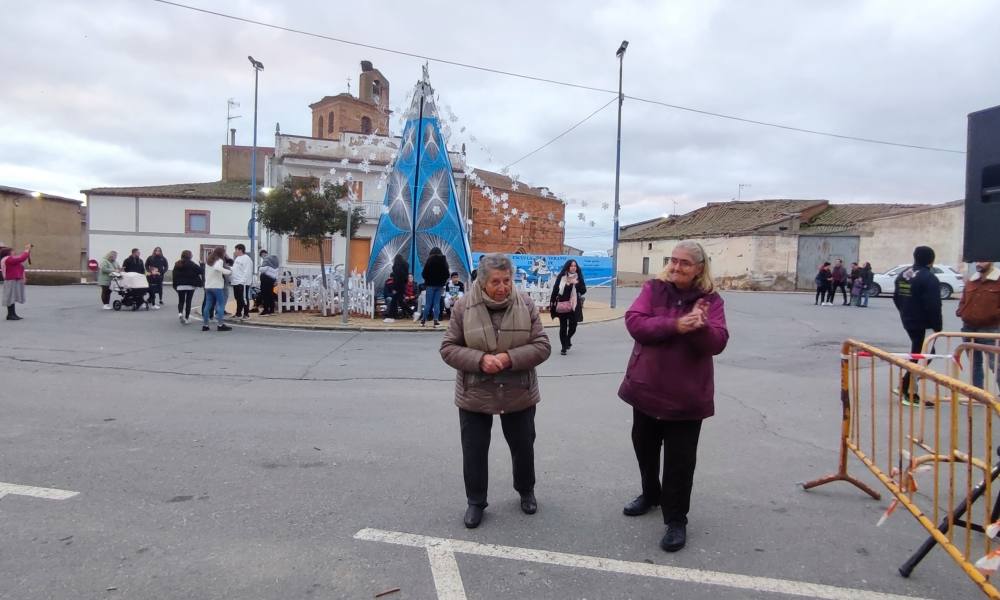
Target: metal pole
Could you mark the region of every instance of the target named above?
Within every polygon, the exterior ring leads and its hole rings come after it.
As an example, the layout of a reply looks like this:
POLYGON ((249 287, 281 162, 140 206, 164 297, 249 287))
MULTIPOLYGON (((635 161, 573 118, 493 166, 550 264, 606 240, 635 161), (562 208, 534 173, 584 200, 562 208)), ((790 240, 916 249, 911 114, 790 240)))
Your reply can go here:
POLYGON ((624 46, 618 53, 620 63, 619 76, 619 96, 617 126, 616 161, 613 227, 612 270, 611 285, 610 308, 616 308, 619 241, 619 214, 620 204, 619 199, 620 177, 621 131, 621 119, 623 99, 622 88, 624 46))
POLYGON ((344 280, 341 300, 342 308, 342 323, 348 324, 349 320, 349 303, 350 261, 351 222, 353 206, 349 196, 347 202, 347 211, 345 241, 345 261, 344 280))
POLYGON ((256 246, 257 221, 256 220, 257 184, 256 180, 257 140, 258 86, 259 71, 255 66, 254 107, 253 132, 253 144, 251 162, 251 203, 250 234, 251 260, 255 271, 256 269, 256 258, 259 251, 256 246))

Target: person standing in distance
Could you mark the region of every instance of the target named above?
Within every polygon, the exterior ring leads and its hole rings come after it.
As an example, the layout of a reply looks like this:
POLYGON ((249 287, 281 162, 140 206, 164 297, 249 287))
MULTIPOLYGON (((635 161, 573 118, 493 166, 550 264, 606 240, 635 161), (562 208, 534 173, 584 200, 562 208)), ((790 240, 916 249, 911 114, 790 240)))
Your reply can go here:
POLYGON ((235 318, 242 320, 249 320, 249 303, 248 296, 253 277, 253 263, 251 259, 246 253, 245 245, 241 243, 235 245, 234 250, 235 257, 230 278, 236 303, 236 309, 235 318))
POLYGON ((641 494, 624 506, 623 514, 638 517, 659 504, 666 529, 659 546, 666 552, 674 552, 684 548, 699 438, 703 420, 714 414, 714 357, 726 348, 729 337, 722 298, 714 289, 707 256, 702 245, 689 240, 677 243, 663 272, 657 277, 645 283, 640 294, 626 313, 626 328, 635 341, 618 395, 633 408, 632 440, 641 478, 641 494), (663 456, 662 483, 660 469, 661 447, 663 456))
MULTIPOLYGON (((931 268, 935 259, 934 250, 927 246, 917 246, 913 252, 914 264, 899 274, 895 281, 893 300, 900 316, 903 327, 911 341, 910 353, 921 353, 927 329, 937 332, 942 331, 942 307, 940 293, 940 284, 931 268)), ((903 375, 900 390, 901 401, 905 406, 916 406, 922 402, 915 388, 911 391, 910 386, 911 381, 910 372, 906 371, 903 375)), ((928 408, 934 408, 934 403, 928 400, 923 403, 928 408)))
POLYGON ((572 338, 576 331, 578 322, 583 321, 583 300, 587 290, 583 274, 576 260, 569 258, 561 269, 554 283, 550 300, 550 317, 559 320, 559 334, 561 346, 560 355, 566 355, 572 346, 572 338))
MULTIPOLYGON (((966 283, 956 314, 962 321, 962 332, 1000 333, 1000 272, 991 261, 975 262, 975 271, 966 283)), ((972 384, 976 387, 983 388, 985 382, 982 352, 974 351, 972 357, 972 384)), ((966 341, 992 345, 998 344, 995 340, 978 340, 966 337, 966 341)), ((990 368, 996 370, 995 355, 990 354, 990 368)))
POLYGON ((30 255, 33 245, 29 243, 24 246, 24 252, 15 256, 11 248, 0 248, 0 274, 2 274, 2 303, 7 309, 7 315, 6 320, 13 321, 23 320, 16 313, 15 303, 25 303, 25 277, 24 262, 30 262, 30 255))
POLYGON ((446 258, 439 247, 433 247, 430 251, 429 255, 423 266, 422 276, 425 287, 425 300, 421 315, 420 323, 423 327, 427 319, 433 313, 433 326, 438 328, 444 287, 447 283, 450 276, 450 269, 446 258))

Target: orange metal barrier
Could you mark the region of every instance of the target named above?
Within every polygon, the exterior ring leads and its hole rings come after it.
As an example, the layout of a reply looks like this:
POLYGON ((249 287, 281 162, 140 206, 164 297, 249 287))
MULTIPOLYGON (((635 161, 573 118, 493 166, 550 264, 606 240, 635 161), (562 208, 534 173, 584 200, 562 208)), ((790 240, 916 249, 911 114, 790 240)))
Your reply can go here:
MULTIPOLYGON (((992 526, 1000 516, 1000 500, 994 505, 993 483, 1000 473, 1000 462, 994 458, 994 451, 1000 451, 994 438, 994 421, 1000 417, 1000 402, 995 395, 952 377, 862 342, 847 339, 842 346, 841 367, 842 428, 838 472, 804 484, 806 490, 835 481, 847 481, 877 500, 880 494, 848 473, 848 453, 853 453, 894 497, 878 525, 882 524, 899 505, 905 507, 931 535, 926 544, 899 569, 907 577, 934 545, 939 544, 988 597, 1000 600, 1000 592, 986 577, 1000 567, 1000 551, 994 551, 990 535, 972 535, 988 529, 995 535, 1000 526, 992 526), (904 406, 899 392, 903 373, 909 372, 923 403, 904 406), (976 500, 986 496, 981 504, 982 525, 972 522, 976 500), (956 528, 964 528, 964 535, 956 534, 956 528)), ((951 359, 938 360, 934 366, 946 364, 958 374, 976 350, 1000 359, 998 346, 964 343, 957 346, 951 359)))

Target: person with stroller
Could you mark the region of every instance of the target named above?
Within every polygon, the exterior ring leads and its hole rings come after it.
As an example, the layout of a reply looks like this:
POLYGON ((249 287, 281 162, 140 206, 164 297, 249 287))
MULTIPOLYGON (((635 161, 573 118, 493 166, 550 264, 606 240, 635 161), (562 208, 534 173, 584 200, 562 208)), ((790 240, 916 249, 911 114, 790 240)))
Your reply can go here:
POLYGON ((138 248, 133 248, 129 257, 125 259, 122 265, 122 270, 127 273, 136 273, 145 275, 146 272, 145 265, 140 255, 141 254, 138 248))
POLYGON ((192 251, 184 250, 181 254, 181 258, 175 263, 172 273, 172 285, 178 296, 178 318, 181 324, 190 324, 190 314, 193 296, 196 289, 203 286, 203 272, 202 267, 192 260, 192 251))
POLYGON ((427 319, 433 313, 433 324, 435 328, 439 326, 441 305, 443 290, 449 278, 450 270, 447 260, 440 248, 435 246, 431 250, 423 266, 422 275, 425 291, 424 303, 421 314, 420 325, 424 326, 427 319))
POLYGON ((225 285, 224 277, 232 272, 224 267, 224 249, 216 248, 208 257, 206 261, 204 280, 205 292, 205 300, 203 304, 202 318, 203 322, 202 331, 208 331, 210 318, 214 310, 217 321, 217 331, 228 331, 232 329, 224 323, 224 302, 223 289, 225 285))
POLYGON ((560 326, 561 355, 566 355, 572 346, 572 339, 577 327, 577 323, 583 321, 583 300, 587 290, 583 274, 576 260, 570 259, 564 265, 557 276, 553 286, 550 301, 550 316, 554 319, 558 318, 560 326))
POLYGON ((102 310, 112 310, 111 301, 111 291, 110 287, 111 283, 112 275, 121 272, 121 268, 117 261, 117 251, 110 251, 104 256, 100 262, 97 277, 97 281, 101 291, 102 310))
POLYGON ((241 243, 235 245, 234 250, 235 257, 233 261, 232 274, 230 278, 236 303, 235 318, 243 320, 249 319, 249 306, 248 295, 253 276, 253 266, 252 261, 246 253, 245 245, 241 243))
POLYGON ((145 270, 149 287, 148 294, 148 302, 154 310, 160 309, 163 299, 163 290, 162 285, 164 276, 169 268, 169 264, 162 252, 161 247, 154 247, 152 254, 145 260, 145 270))
POLYGON ((2 274, 2 303, 7 309, 7 315, 6 320, 12 321, 23 320, 16 314, 15 303, 25 303, 25 281, 24 262, 30 262, 30 255, 33 245, 29 243, 25 245, 23 253, 14 256, 12 248, 6 247, 0 248, 0 274, 2 274))

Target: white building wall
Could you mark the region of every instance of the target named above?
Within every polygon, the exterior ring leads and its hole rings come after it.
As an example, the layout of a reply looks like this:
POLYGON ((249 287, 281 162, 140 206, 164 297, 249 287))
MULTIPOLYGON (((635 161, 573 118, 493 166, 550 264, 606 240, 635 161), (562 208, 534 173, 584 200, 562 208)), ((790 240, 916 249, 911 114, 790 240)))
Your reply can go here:
POLYGON ((964 204, 923 211, 918 213, 875 220, 865 223, 861 229, 859 256, 860 262, 869 261, 876 272, 881 272, 900 264, 911 263, 914 246, 924 245, 932 247, 935 251, 937 262, 958 268, 962 266, 962 248, 964 232, 964 204))
POLYGON ((113 231, 136 231, 136 199, 132 197, 90 196, 88 200, 88 227, 91 229, 113 231))

